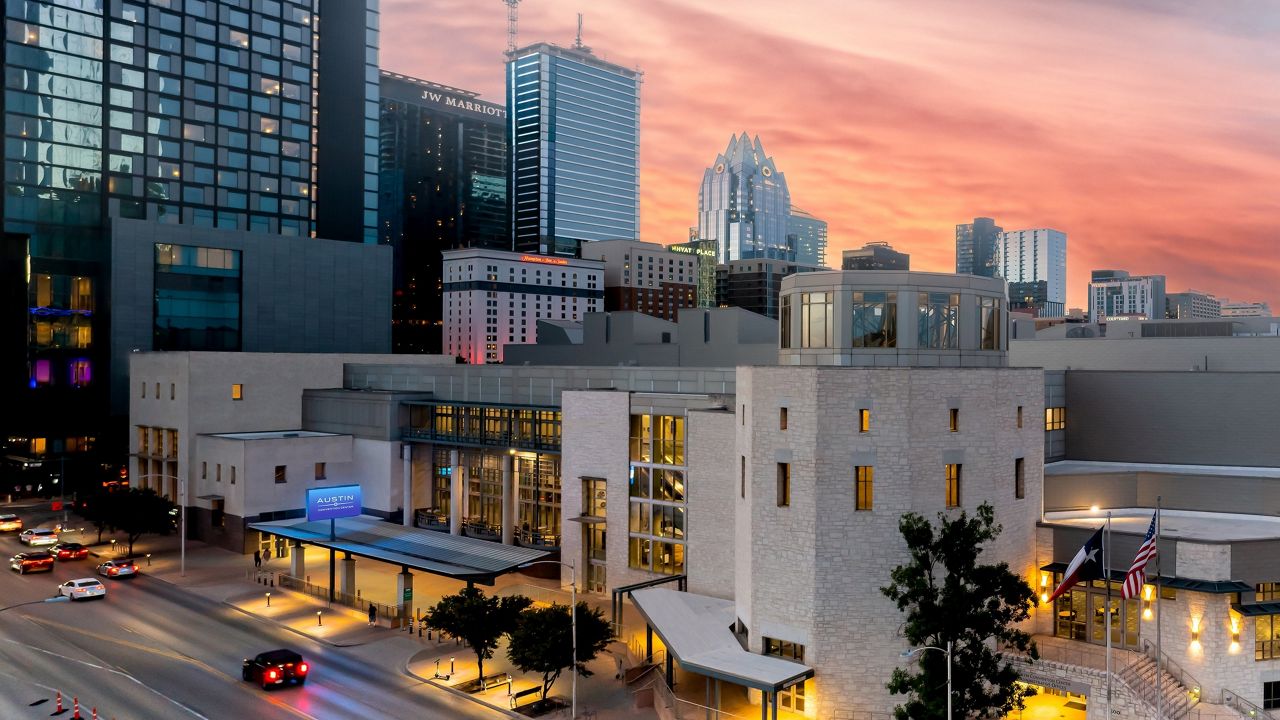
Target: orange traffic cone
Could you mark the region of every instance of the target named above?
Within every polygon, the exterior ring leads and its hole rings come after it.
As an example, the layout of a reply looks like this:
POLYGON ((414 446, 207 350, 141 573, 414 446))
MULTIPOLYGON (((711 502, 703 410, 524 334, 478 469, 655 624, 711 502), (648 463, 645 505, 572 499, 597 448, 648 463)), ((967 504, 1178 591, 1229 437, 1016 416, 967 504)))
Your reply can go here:
POLYGON ((98 720, 98 714, 95 706, 93 709, 92 707, 92 720, 98 720))
POLYGON ((57 692, 56 709, 55 715, 64 712, 63 705, 62 696, 60 690, 57 692))
POLYGON ((71 720, 83 720, 79 708, 78 697, 73 696, 73 715, 71 720))

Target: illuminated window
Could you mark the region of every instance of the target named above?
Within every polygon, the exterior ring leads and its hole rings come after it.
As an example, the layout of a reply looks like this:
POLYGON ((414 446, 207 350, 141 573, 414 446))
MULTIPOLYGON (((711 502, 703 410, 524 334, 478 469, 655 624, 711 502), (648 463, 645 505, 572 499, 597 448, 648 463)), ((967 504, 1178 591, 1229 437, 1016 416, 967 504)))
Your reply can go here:
POLYGON ((31 452, 36 455, 41 455, 46 452, 47 444, 47 438, 33 438, 31 441, 31 452))
POLYGON ((791 498, 791 486, 790 467, 789 463, 777 463, 777 507, 789 507, 791 498))
POLYGON ((69 379, 72 387, 84 387, 90 384, 91 378, 91 365, 89 360, 85 358, 78 358, 70 361, 69 366, 69 379))
POLYGON ((274 479, 276 484, 282 484, 287 482, 287 466, 281 465, 277 465, 274 469, 274 479))
POLYGON ((326 463, 322 462, 317 462, 315 465, 315 480, 322 480, 327 479, 326 472, 326 463))
POLYGON ((858 411, 859 415, 859 433, 865 433, 870 431, 870 409, 861 409, 858 411))
POLYGON ((951 508, 955 508, 960 506, 961 471, 962 467, 960 464, 947 464, 945 478, 946 488, 946 507, 951 508))
POLYGON ((243 384, 233 384, 231 387, 231 399, 236 400, 243 400, 243 384))
POLYGON ((1023 406, 1017 406, 1016 413, 1016 428, 1023 428, 1023 406))
POLYGON ((1065 407, 1053 407, 1045 409, 1045 431, 1065 430, 1065 407))
POLYGON ((856 510, 872 510, 873 500, 874 468, 870 466, 855 466, 856 484, 856 510))
POLYGON ((949 432, 958 432, 959 428, 959 409, 955 408, 949 409, 949 432))
POLYGON ((779 409, 779 429, 784 431, 788 429, 788 409, 784 407, 779 409))

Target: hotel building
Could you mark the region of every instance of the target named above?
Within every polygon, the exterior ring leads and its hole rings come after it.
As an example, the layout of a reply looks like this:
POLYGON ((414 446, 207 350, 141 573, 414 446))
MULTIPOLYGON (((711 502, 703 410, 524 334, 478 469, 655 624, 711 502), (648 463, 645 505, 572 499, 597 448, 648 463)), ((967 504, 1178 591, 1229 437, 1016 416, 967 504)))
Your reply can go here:
POLYGON ((621 240, 593 242, 582 247, 582 258, 604 262, 605 311, 635 311, 667 320, 675 320, 680 309, 698 307, 699 256, 690 253, 674 251, 655 243, 621 240))

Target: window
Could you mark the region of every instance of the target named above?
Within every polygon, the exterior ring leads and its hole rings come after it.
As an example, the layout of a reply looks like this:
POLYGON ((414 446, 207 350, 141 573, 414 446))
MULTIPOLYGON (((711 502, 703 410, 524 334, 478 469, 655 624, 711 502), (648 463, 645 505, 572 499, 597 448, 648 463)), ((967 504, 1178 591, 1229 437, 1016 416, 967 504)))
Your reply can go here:
POLYGON ((1280 600, 1280 583, 1276 582, 1267 582, 1263 583, 1259 583, 1255 585, 1255 601, 1259 602, 1280 600))
POLYGON ((155 384, 155 399, 160 399, 160 383, 158 382, 156 383, 155 384))
POLYGON ((315 465, 315 480, 322 480, 326 479, 326 463, 322 462, 317 462, 315 465))
POLYGON ((1259 615, 1254 617, 1255 627, 1255 661, 1265 660, 1280 659, 1280 616, 1274 615, 1259 615))
POLYGON ((207 479, 207 462, 201 462, 201 479, 207 479))
POLYGON ((231 387, 231 399, 236 400, 243 400, 243 384, 233 384, 231 387))
POLYGON ((791 486, 790 467, 789 463, 777 463, 777 507, 790 507, 791 486))
POLYGON ((959 408, 951 408, 949 411, 949 431, 954 433, 959 431, 959 408))
POLYGON ((866 433, 870 431, 870 409, 861 409, 858 411, 859 415, 859 433, 866 433))
POLYGON ((801 293, 801 348, 828 348, 834 346, 833 302, 834 292, 801 293))
POLYGON ((1021 499, 1025 498, 1025 467, 1024 458, 1016 458, 1014 471, 1015 499, 1021 499))
POLYGON ((1263 709, 1267 710, 1280 708, 1280 681, 1263 682, 1263 709))
POLYGON ((1045 431, 1065 430, 1065 407, 1045 408, 1045 431))
POLYGON ((896 348, 896 338, 897 322, 896 318, 897 302, 897 292, 858 292, 854 291, 852 298, 852 347, 859 348, 873 347, 880 348, 896 348))
POLYGON ((872 510, 873 496, 874 470, 872 466, 855 466, 856 486, 856 511, 872 510))
POLYGON ((216 472, 215 477, 215 482, 221 482, 222 471, 222 467, 220 463, 216 464, 215 471, 216 472))
POLYGON ((144 382, 142 383, 141 384, 141 398, 145 399, 146 397, 146 383, 144 382))
POLYGON ((983 350, 1001 350, 1003 319, 1002 300, 997 298, 984 298, 979 298, 979 311, 980 343, 979 348, 983 350))
POLYGON ((959 294, 937 293, 922 293, 918 293, 918 347, 922 349, 953 349, 959 347, 958 323, 959 294))
POLYGON ((780 348, 791 348, 791 295, 784 295, 781 299, 781 307, 779 316, 780 320, 780 331, 781 335, 780 348))
POLYGON ((276 484, 282 484, 287 482, 287 466, 281 465, 277 465, 274 469, 274 479, 276 484))
POLYGON ((1017 406, 1016 411, 1016 428, 1023 428, 1023 406, 1017 406))
MULTIPOLYGON (((763 637, 763 654, 803 663, 805 646, 801 644, 767 637, 763 637)), ((778 700, 781 706, 798 713, 803 713, 805 709, 806 683, 802 681, 779 691, 778 700)))
POLYGON ((236 468, 233 464, 230 468, 230 484, 236 484, 236 468))
POLYGON ((779 409, 779 429, 784 431, 788 429, 788 409, 784 407, 779 409))
POLYGON ((955 508, 960 506, 961 464, 947 464, 945 477, 946 487, 946 508, 955 508))
POLYGON ((740 497, 745 500, 745 472, 746 460, 745 456, 740 456, 740 497))
POLYGON ((176 384, 171 382, 170 389, 170 399, 175 401, 176 397, 176 384))

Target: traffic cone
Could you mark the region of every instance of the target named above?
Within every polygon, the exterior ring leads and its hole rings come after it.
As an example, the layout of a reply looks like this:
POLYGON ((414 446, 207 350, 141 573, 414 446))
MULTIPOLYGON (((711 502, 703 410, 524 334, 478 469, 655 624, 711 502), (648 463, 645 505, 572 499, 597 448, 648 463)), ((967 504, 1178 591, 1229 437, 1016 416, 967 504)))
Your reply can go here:
POLYGON ((56 709, 55 715, 64 712, 61 692, 57 690, 56 709))
POLYGON ((83 720, 79 708, 78 697, 73 696, 73 715, 71 720, 83 720))
POLYGON ((93 709, 92 707, 92 720, 98 720, 98 714, 95 706, 93 709))

